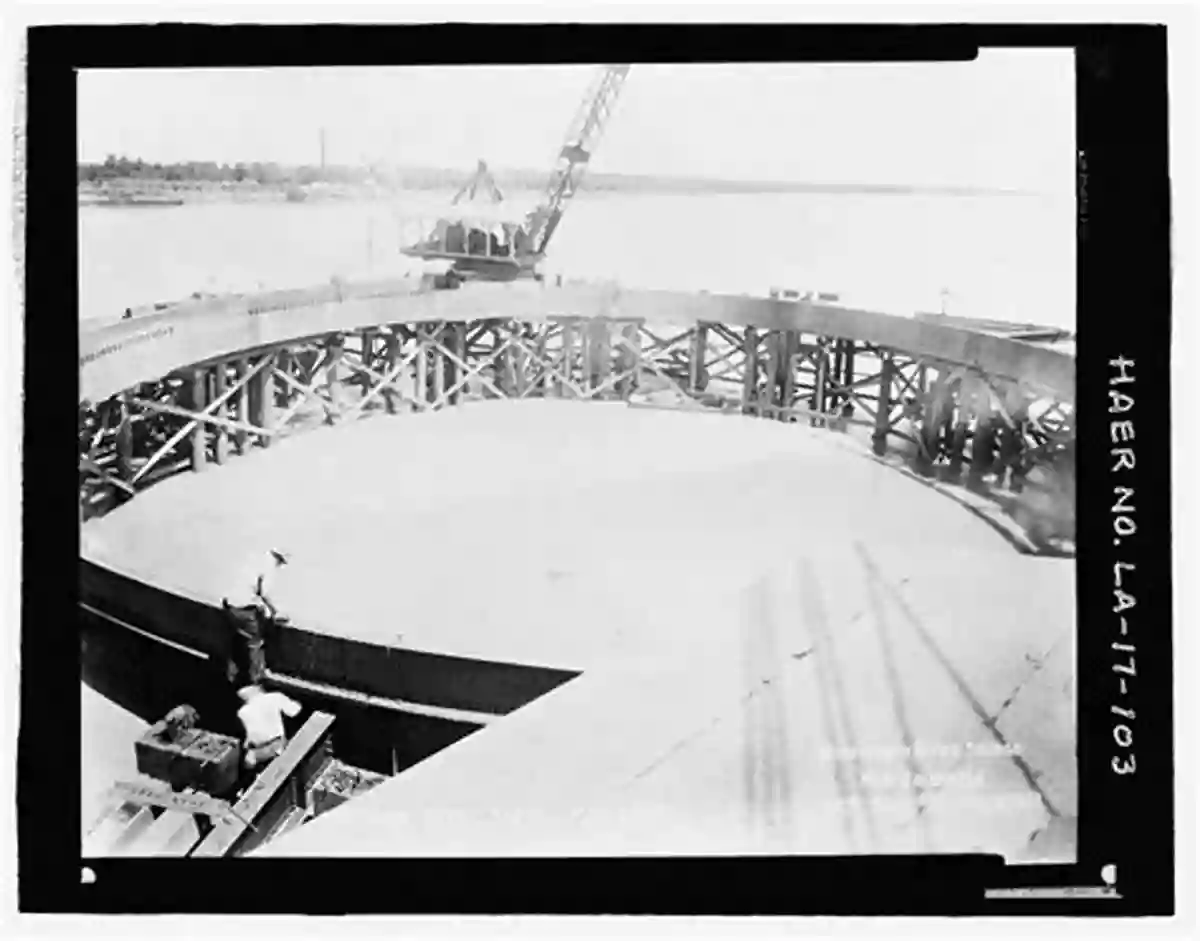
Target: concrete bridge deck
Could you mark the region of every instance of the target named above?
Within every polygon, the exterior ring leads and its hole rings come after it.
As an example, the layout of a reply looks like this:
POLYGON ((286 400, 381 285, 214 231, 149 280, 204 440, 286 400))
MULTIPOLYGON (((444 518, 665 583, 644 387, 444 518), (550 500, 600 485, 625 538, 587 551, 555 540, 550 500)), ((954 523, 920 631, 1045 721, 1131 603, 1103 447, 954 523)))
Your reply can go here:
POLYGON ((841 446, 838 436, 803 427, 713 415, 634 409, 618 403, 495 401, 385 422, 363 422, 298 435, 213 473, 175 476, 83 528, 87 556, 219 604, 250 550, 283 544, 294 554, 275 591, 295 622, 362 639, 458 655, 581 669, 613 657, 640 656, 649 648, 703 630, 689 619, 706 605, 704 585, 752 578, 763 564, 860 540, 871 546, 921 547, 932 556, 977 552, 1004 561, 1013 551, 999 536, 944 497, 841 446), (645 611, 659 606, 670 614, 647 624, 645 611))
POLYGON ((371 795, 263 850, 267 855, 470 856, 796 852, 805 853, 1000 852, 1012 859, 1071 859, 1075 794, 1072 694, 1072 572, 1069 564, 965 550, 951 561, 938 550, 844 544, 802 548, 747 579, 701 570, 661 580, 704 601, 681 611, 665 601, 646 619, 688 624, 696 634, 640 656, 600 662, 553 692, 387 782, 371 795), (909 743, 917 750, 912 765, 902 752, 909 743), (912 787, 913 772, 930 778, 912 787))
MULTIPOLYGON (((87 554, 195 596, 219 598, 239 558, 233 547, 279 541, 295 553, 278 595, 298 625, 404 648, 583 671, 582 675, 261 852, 288 855, 499 855, 649 852, 1030 852, 1030 836, 1049 825, 1068 830, 1075 803, 1073 676, 1074 587, 1071 563, 1019 555, 989 527, 944 497, 852 451, 834 434, 804 427, 708 414, 637 410, 619 403, 497 402, 319 430, 253 453, 215 473, 175 476, 85 528, 87 554), (914 792, 907 782, 914 769, 897 750, 915 743, 919 774, 946 776, 914 792), (982 753, 1020 748, 1018 759, 982 753)), ((1050 853, 1070 854, 1070 838, 1050 853)))

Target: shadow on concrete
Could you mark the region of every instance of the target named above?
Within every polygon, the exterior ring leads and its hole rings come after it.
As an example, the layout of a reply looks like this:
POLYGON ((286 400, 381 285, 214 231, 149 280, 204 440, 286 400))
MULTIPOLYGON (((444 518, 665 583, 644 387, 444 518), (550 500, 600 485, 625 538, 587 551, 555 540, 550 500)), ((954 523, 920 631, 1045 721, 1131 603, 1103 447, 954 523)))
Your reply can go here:
MULTIPOLYGON (((195 656, 83 610, 79 614, 82 680, 100 695, 151 724, 184 702, 197 708, 203 728, 240 738, 242 730, 236 714, 241 703, 218 661, 195 656)), ((319 697, 288 693, 309 709, 317 708, 335 715, 333 743, 336 756, 346 763, 380 773, 391 774, 411 766, 454 743, 481 727, 474 724, 398 713, 319 697)), ((288 724, 298 727, 300 719, 288 724)))
POLYGON ((238 735, 241 729, 235 713, 240 704, 235 691, 226 680, 223 667, 214 660, 199 657, 117 625, 106 619, 80 609, 78 620, 80 633, 81 679, 99 694, 149 723, 155 722, 176 706, 186 702, 198 710, 202 726, 214 732, 238 735))

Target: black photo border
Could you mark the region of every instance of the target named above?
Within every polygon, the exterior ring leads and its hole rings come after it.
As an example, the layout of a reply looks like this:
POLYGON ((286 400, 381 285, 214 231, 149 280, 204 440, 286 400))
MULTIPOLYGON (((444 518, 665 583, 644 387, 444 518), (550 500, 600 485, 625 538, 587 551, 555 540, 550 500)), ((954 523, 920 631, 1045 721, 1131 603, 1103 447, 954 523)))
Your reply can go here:
POLYGON ((25 381, 21 722, 18 746, 19 906, 25 912, 147 912, 675 914, 1169 914, 1174 910, 1170 460, 1170 195, 1167 152, 1166 26, 1153 25, 660 25, 205 26, 39 26, 28 30, 25 381), (972 58, 979 47, 1072 47, 1076 49, 1078 182, 1078 657, 1079 859, 1075 866, 1005 866, 998 857, 939 857, 550 860, 224 860, 89 860, 93 882, 80 878, 77 710, 54 711, 78 698, 76 601, 78 545, 77 478, 66 475, 76 455, 76 388, 61 375, 61 358, 77 352, 76 68, 635 62, 906 61, 972 58), (1132 393, 1137 464, 1118 479, 1112 474, 1110 388, 1132 393), (1102 885, 1101 870, 1115 865, 1115 897, 987 899, 985 889, 1102 885), (1134 488, 1136 532, 1115 544, 1112 509, 1116 484, 1134 488), (1117 699, 1114 640, 1137 644, 1133 694, 1117 699), (1114 603, 1114 565, 1119 561, 1137 606, 1127 611, 1130 636, 1120 638, 1114 603), (1134 361, 1132 384, 1109 387, 1118 358, 1134 361), (1125 732, 1116 733, 1115 702, 1136 711, 1125 732), (1134 753, 1137 773, 1118 775, 1111 766, 1134 753))

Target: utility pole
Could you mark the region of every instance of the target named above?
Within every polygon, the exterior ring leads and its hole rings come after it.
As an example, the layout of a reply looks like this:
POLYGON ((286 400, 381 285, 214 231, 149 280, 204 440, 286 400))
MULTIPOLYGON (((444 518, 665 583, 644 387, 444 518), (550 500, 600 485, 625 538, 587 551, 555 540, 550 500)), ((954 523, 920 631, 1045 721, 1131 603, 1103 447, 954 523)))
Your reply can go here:
POLYGON ((322 172, 324 172, 326 168, 326 130, 322 127, 319 134, 320 140, 320 167, 322 172))

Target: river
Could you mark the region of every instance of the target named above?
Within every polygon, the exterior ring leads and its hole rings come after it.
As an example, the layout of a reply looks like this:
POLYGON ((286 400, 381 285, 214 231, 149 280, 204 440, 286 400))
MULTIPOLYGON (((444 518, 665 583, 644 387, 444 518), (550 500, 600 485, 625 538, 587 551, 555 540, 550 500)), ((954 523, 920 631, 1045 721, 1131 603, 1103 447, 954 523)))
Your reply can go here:
MULTIPOLYGON (((1075 234, 1073 201, 1005 194, 970 196, 918 194, 617 195, 582 193, 577 197, 556 234, 544 271, 573 277, 617 280, 627 286, 765 295, 772 286, 839 293, 846 304, 897 313, 946 310, 954 315, 1033 322, 1075 328, 1075 234)), ((214 202, 150 208, 80 207, 80 317, 84 320, 113 319, 127 307, 184 298, 193 292, 305 286, 326 282, 332 277, 384 276, 412 269, 398 251, 401 219, 447 207, 450 194, 414 193, 373 200, 310 202, 214 202)))

